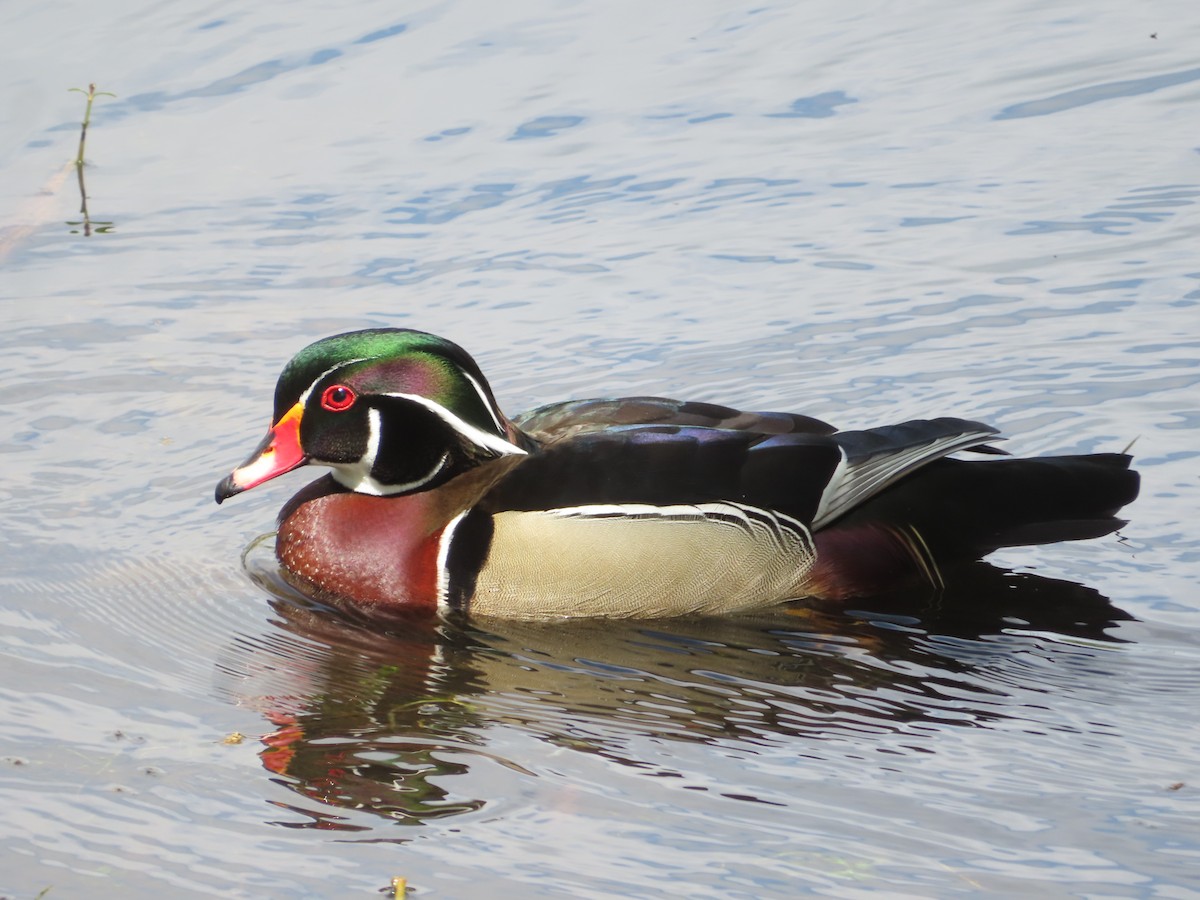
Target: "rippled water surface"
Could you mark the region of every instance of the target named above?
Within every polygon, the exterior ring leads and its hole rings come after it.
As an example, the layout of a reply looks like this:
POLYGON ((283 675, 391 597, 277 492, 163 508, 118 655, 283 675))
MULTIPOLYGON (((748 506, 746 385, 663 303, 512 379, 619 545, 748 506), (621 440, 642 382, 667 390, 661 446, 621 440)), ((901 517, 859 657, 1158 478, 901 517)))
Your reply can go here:
POLYGON ((600 3, 571 2, 39 4, 18 0, 0 8, 0 299, 6 316, 0 334, 0 897, 375 896, 399 875, 422 897, 781 897, 809 894, 1200 897, 1200 543, 1194 533, 1200 441, 1199 17, 1190 3, 600 3), (576 395, 654 393, 811 413, 848 428, 948 413, 995 423, 1018 454, 1120 450, 1133 441, 1144 490, 1121 534, 1081 544, 1007 550, 937 596, 895 595, 836 610, 789 609, 723 621, 538 625, 485 622, 375 635, 298 604, 280 585, 267 550, 251 543, 308 475, 297 472, 217 509, 211 489, 259 440, 278 368, 299 346, 326 333, 379 324, 442 332, 474 352, 509 411, 576 395), (119 96, 97 100, 88 140, 86 227, 72 160, 88 81, 119 96))

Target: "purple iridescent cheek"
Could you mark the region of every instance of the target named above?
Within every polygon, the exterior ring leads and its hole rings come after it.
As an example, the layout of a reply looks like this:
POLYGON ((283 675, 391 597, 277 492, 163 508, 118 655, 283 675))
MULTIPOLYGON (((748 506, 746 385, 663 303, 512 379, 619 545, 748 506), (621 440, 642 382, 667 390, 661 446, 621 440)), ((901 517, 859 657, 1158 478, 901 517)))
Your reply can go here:
POLYGON ((377 386, 378 393, 402 393, 437 399, 442 397, 448 392, 449 380, 443 370, 432 363, 408 359, 385 362, 373 368, 369 376, 370 382, 377 386))

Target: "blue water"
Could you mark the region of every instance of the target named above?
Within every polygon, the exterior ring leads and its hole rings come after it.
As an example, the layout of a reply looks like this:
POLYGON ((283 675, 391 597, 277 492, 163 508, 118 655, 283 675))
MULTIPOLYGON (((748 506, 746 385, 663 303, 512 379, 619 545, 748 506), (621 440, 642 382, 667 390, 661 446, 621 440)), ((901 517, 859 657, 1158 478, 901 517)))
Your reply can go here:
POLYGON ((1200 450, 1200 141, 1195 137, 1200 19, 1183 0, 1153 4, 656 4, 548 2, 156 4, 7 4, 0 12, 0 304, 0 806, 0 897, 375 896, 397 875, 426 897, 1107 896, 1200 897, 1200 779, 1195 710, 1200 683, 1200 541, 1193 535, 1200 450), (887 597, 844 610, 667 624, 449 625, 405 635, 373 635, 295 606, 260 546, 241 554, 310 475, 295 473, 217 509, 211 489, 262 435, 277 371, 297 348, 325 333, 395 324, 443 333, 474 352, 508 411, 573 396, 646 393, 805 412, 849 428, 950 413, 1002 427, 1015 454, 1120 450, 1133 441, 1144 489, 1120 535, 1080 544, 1007 550, 948 597, 887 597), (88 81, 118 96, 97 99, 87 145, 88 237, 71 162, 88 81))

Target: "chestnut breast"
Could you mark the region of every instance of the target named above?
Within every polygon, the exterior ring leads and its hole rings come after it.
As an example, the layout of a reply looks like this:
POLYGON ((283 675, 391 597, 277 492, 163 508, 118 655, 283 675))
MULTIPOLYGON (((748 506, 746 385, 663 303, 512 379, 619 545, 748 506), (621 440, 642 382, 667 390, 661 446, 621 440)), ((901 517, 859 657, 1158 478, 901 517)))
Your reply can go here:
POLYGON ((428 493, 396 497, 377 497, 347 491, 328 477, 316 481, 291 499, 281 512, 275 553, 283 566, 305 592, 334 603, 383 612, 435 612, 438 604, 438 556, 440 539, 446 523, 433 515, 428 493))

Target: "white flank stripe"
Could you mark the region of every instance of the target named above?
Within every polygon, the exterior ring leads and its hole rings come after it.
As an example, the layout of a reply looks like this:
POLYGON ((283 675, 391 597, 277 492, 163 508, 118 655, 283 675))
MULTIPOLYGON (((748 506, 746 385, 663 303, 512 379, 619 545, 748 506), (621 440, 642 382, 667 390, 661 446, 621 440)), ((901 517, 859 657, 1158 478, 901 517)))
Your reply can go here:
POLYGON ((650 504, 601 504, 551 509, 546 513, 563 518, 618 518, 643 519, 652 518, 683 523, 699 521, 713 522, 739 528, 749 533, 755 533, 765 528, 780 549, 784 546, 778 532, 785 529, 799 535, 802 543, 811 550, 813 546, 810 529, 795 518, 779 512, 728 501, 685 505, 657 506, 650 504))
POLYGON ((465 510, 450 521, 443 530, 439 538, 436 563, 437 575, 437 601, 439 609, 444 612, 449 609, 449 575, 447 564, 454 532, 469 510, 465 510))

